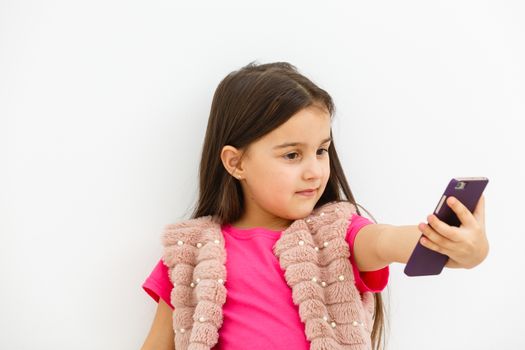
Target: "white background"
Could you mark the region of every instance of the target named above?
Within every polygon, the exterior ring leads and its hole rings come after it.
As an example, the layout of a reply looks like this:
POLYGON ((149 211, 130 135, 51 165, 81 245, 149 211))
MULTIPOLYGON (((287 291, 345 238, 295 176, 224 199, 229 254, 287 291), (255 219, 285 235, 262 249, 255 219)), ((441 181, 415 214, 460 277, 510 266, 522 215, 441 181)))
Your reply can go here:
POLYGON ((213 92, 224 75, 250 62, 289 61, 333 96, 338 110, 333 124, 335 140, 351 187, 357 199, 381 223, 412 226, 427 220, 451 176, 485 176, 491 179, 486 189, 486 227, 491 246, 489 257, 474 270, 445 270, 437 277, 409 278, 403 274, 403 264, 392 264, 388 290, 383 293, 388 304, 389 334, 387 349, 513 349, 525 347, 523 313, 524 204, 525 31, 525 6, 519 1, 405 1, 258 2, 94 1, 0 1, 0 349, 139 349, 148 332, 157 305, 140 287, 161 256, 160 233, 164 225, 187 217, 196 198, 198 161, 213 92))

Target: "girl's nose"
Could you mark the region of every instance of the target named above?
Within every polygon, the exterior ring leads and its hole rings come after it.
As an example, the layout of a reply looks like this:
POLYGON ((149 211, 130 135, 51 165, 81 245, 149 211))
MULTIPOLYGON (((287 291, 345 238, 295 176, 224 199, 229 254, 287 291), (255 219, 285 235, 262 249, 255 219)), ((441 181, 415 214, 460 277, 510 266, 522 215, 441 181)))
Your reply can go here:
POLYGON ((321 177, 323 173, 323 169, 322 160, 317 159, 317 157, 314 158, 312 157, 306 162, 305 167, 303 174, 305 179, 315 178, 319 178, 321 177))

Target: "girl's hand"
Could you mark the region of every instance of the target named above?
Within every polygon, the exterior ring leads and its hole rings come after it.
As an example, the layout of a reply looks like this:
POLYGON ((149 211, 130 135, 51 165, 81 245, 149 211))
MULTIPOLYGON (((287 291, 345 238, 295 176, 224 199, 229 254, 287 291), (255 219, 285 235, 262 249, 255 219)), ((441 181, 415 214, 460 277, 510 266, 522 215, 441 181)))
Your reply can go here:
POLYGON ((447 199, 447 203, 451 209, 455 212, 461 223, 459 227, 451 226, 440 220, 433 213, 427 217, 429 225, 421 222, 418 226, 424 236, 420 240, 422 245, 432 250, 439 252, 450 257, 445 266, 451 268, 465 268, 469 269, 474 267, 481 263, 488 256, 489 246, 485 233, 484 200, 484 196, 482 195, 476 206, 474 213, 471 213, 462 203, 452 196, 447 199))

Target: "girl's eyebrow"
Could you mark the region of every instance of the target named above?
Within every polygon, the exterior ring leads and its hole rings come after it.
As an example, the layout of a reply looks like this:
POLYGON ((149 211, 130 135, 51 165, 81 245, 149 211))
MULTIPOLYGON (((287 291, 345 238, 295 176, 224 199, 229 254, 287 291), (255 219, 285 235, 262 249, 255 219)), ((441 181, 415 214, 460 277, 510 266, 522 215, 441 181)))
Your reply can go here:
MULTIPOLYGON (((302 146, 306 145, 304 143, 296 142, 287 142, 289 143, 284 143, 280 145, 274 146, 273 149, 280 149, 293 146, 302 146)), ((333 139, 330 137, 328 137, 321 142, 321 145, 330 141, 333 139)))

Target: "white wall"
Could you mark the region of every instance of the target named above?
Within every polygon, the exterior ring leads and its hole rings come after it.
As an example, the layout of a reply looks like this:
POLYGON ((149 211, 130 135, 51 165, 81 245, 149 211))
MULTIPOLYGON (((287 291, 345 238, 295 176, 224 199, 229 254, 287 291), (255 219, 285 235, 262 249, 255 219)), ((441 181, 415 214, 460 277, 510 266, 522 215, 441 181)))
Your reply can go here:
POLYGON ((260 63, 287 60, 332 94, 338 108, 333 132, 352 188, 359 202, 381 222, 399 225, 425 222, 451 176, 486 176, 491 180, 486 190, 486 227, 491 246, 490 256, 474 270, 445 270, 439 277, 409 278, 402 273, 403 265, 392 264, 388 291, 390 335, 387 349, 513 349, 525 347, 522 300, 524 243, 523 206, 525 170, 523 153, 525 105, 525 7, 521 1, 415 1, 247 2, 103 1, 0 1, 0 349, 137 349, 143 344, 157 305, 140 287, 161 255, 160 233, 163 226, 187 216, 195 198, 198 158, 213 92, 221 79, 229 72, 257 59, 260 63))

